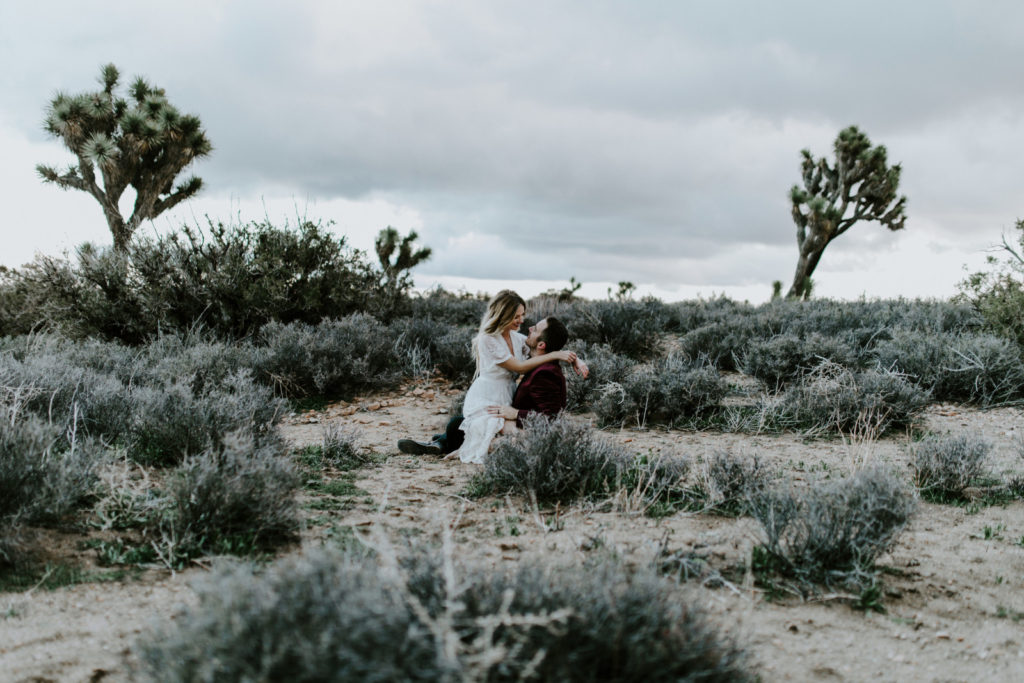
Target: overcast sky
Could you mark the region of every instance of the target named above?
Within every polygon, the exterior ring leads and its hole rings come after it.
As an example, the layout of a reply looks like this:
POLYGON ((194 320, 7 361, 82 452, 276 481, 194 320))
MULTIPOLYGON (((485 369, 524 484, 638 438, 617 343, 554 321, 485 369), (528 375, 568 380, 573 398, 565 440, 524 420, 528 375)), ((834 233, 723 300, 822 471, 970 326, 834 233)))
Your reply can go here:
POLYGON ((769 297, 772 280, 791 281, 797 250, 787 191, 799 178, 800 149, 828 155, 838 130, 855 123, 903 167, 901 190, 908 198, 906 229, 895 234, 876 224, 861 224, 829 246, 815 274, 815 294, 825 297, 946 297, 1024 211, 1024 3, 1005 1, 863 1, 855 3, 732 1, 357 1, 225 2, 180 0, 174 3, 49 1, 0 5, 0 194, 3 264, 16 267, 37 253, 58 254, 84 241, 111 242, 99 205, 85 193, 43 185, 33 170, 38 162, 66 166, 73 157, 42 130, 43 111, 55 92, 95 90, 101 64, 115 62, 126 81, 139 74, 162 87, 179 110, 200 115, 215 151, 188 170, 206 181, 202 195, 141 229, 152 234, 210 218, 225 221, 323 219, 358 248, 369 249, 380 228, 415 229, 435 255, 415 271, 417 285, 488 291, 511 285, 528 295, 578 279, 589 297, 603 297, 608 287, 624 279, 669 301, 721 293, 758 303, 769 297))

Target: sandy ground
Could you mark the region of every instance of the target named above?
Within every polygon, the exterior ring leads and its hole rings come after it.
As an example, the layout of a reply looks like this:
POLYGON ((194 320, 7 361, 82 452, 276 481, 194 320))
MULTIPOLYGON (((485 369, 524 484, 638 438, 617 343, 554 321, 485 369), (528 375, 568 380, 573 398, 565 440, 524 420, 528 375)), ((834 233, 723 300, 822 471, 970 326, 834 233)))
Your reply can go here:
MULTIPOLYGON (((840 595, 772 598, 739 571, 723 586, 711 588, 692 580, 684 588, 713 614, 717 622, 748 646, 765 680, 1024 681, 1024 502, 978 508, 923 503, 891 554, 883 558, 886 614, 855 611, 840 595)), ((394 442, 403 437, 425 438, 440 428, 454 391, 444 384, 424 382, 391 394, 368 397, 290 418, 282 429, 295 446, 319 442, 326 424, 337 423, 358 429, 362 446, 389 456, 383 465, 359 471, 356 485, 364 491, 336 509, 306 509, 307 528, 295 553, 345 534, 367 535, 374 528, 396 539, 407 536, 439 537, 444 524, 450 525, 461 556, 496 566, 532 558, 565 563, 579 562, 592 553, 612 552, 637 564, 653 561, 659 550, 698 552, 715 568, 744 567, 758 533, 754 521, 690 513, 652 520, 625 497, 610 505, 583 504, 541 513, 521 498, 466 499, 462 493, 476 466, 398 454, 394 442)), ((151 568, 135 579, 112 583, 88 583, 56 590, 0 594, 0 681, 129 681, 133 643, 150 625, 171 619, 176 608, 194 598, 190 583, 207 569, 195 567, 177 574, 151 568)), ((874 460, 906 468, 909 437, 868 440, 636 430, 611 430, 604 433, 639 453, 681 455, 697 459, 719 450, 762 456, 781 472, 806 481, 845 474, 857 463, 874 460)), ((931 432, 971 430, 992 442, 991 468, 997 476, 1024 472, 1016 440, 1024 431, 1024 412, 1014 407, 982 411, 947 405, 930 407, 923 421, 931 432)), ((75 551, 87 562, 88 551, 75 551)))

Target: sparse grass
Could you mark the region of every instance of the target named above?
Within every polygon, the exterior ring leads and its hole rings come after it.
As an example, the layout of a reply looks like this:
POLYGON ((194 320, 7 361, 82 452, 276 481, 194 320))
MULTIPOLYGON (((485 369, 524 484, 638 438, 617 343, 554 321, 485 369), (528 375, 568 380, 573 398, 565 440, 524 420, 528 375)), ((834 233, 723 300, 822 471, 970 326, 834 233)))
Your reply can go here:
POLYGON ((745 513, 751 499, 761 495, 766 491, 774 475, 757 455, 745 457, 734 455, 730 452, 718 452, 711 455, 700 470, 698 488, 704 500, 704 506, 707 511, 730 516, 737 516, 745 513))

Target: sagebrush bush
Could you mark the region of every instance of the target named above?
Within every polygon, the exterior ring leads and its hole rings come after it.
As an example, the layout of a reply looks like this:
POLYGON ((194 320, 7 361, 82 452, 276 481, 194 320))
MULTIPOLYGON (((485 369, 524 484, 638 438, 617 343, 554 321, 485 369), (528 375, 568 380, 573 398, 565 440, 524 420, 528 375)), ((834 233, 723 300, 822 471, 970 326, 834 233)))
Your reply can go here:
POLYGON ((728 681, 756 680, 748 654, 730 637, 719 632, 698 605, 681 597, 676 585, 645 570, 632 573, 609 561, 596 566, 548 567, 524 564, 498 571, 443 560, 435 550, 409 553, 382 567, 379 558, 364 554, 315 553, 279 562, 261 575, 246 566, 229 567, 213 574, 200 588, 198 604, 177 616, 172 624, 142 638, 136 647, 142 679, 165 681, 277 681, 511 681, 515 680, 728 681))
POLYGON ((1024 247, 1024 220, 1018 219, 1014 227, 1017 233, 1015 246, 1004 235, 1003 244, 1004 252, 1002 261, 992 256, 987 259, 991 270, 972 273, 959 286, 960 292, 959 299, 972 307, 983 318, 986 329, 1013 342, 1024 353, 1024 318, 1020 313, 1024 308, 1024 265, 1021 261, 1021 251, 1024 247))
POLYGON ((626 356, 616 354, 608 345, 595 345, 582 342, 572 344, 572 348, 588 366, 589 374, 587 378, 580 377, 573 371, 566 372, 567 388, 567 410, 571 412, 585 412, 593 409, 593 405, 601 393, 600 388, 607 383, 619 384, 625 381, 637 363, 626 356))
POLYGON ((823 359, 848 367, 855 367, 858 363, 859 352, 853 340, 844 336, 828 337, 815 332, 805 336, 788 333, 777 335, 765 340, 753 340, 739 354, 739 367, 745 374, 755 377, 765 383, 770 390, 776 391, 813 370, 823 359))
POLYGON ((263 327, 257 337, 254 363, 256 376, 288 396, 317 395, 348 398, 365 389, 379 390, 396 384, 400 376, 399 366, 395 361, 392 338, 388 326, 367 314, 354 314, 338 320, 326 320, 314 326, 302 323, 285 324, 271 323, 263 327))
POLYGON ((664 425, 670 427, 708 415, 716 409, 727 392, 727 385, 716 368, 701 361, 692 362, 679 356, 670 356, 652 363, 636 366, 621 383, 606 382, 600 386, 600 395, 593 404, 593 410, 602 426, 615 425, 664 425))
POLYGON ((930 391, 934 400, 969 403, 987 406, 1021 399, 1024 395, 1024 367, 1019 348, 1009 340, 989 334, 974 332, 948 333, 898 329, 893 331, 891 338, 878 343, 872 351, 880 367, 893 368, 905 374, 930 391))
POLYGON ((912 421, 927 405, 930 399, 928 392, 909 381, 897 372, 885 370, 869 370, 857 372, 824 360, 817 368, 781 394, 778 400, 763 401, 764 422, 770 427, 779 429, 792 428, 810 432, 849 431, 867 427, 877 434, 910 425, 912 421))
POLYGON ((560 309, 546 310, 538 303, 530 302, 537 319, 550 315, 556 315, 565 323, 570 333, 571 347, 578 342, 607 346, 615 353, 639 361, 652 360, 662 355, 662 342, 669 315, 669 308, 656 299, 645 299, 638 301, 578 301, 560 309))
POLYGON ((390 333, 395 340, 394 348, 405 377, 428 374, 435 370, 448 379, 457 383, 467 383, 472 380, 475 370, 475 360, 472 354, 472 340, 476 333, 476 328, 467 326, 456 326, 426 318, 399 318, 390 323, 390 333))
POLYGON ((804 583, 848 586, 862 589, 874 583, 876 558, 891 548, 897 535, 907 524, 916 506, 916 499, 897 476, 884 468, 864 468, 848 478, 817 484, 812 488, 799 491, 789 488, 772 489, 750 499, 750 514, 761 524, 764 541, 755 550, 755 560, 760 564, 759 571, 776 572, 804 583))
POLYGON ((750 317, 741 317, 738 313, 735 318, 726 321, 714 322, 689 330, 679 339, 678 346, 681 353, 690 359, 705 358, 721 371, 738 371, 738 360, 741 353, 758 334, 755 321, 750 317))
POLYGON ((923 496, 933 500, 958 499, 962 497, 966 488, 975 480, 986 473, 986 459, 992 447, 991 443, 974 434, 961 433, 949 435, 930 435, 912 446, 913 461, 911 465, 914 483, 923 496))
POLYGON ((477 477, 476 488, 497 493, 513 492, 522 495, 534 495, 539 503, 570 502, 578 498, 607 495, 614 491, 620 466, 631 459, 625 450, 609 441, 588 425, 564 416, 551 419, 541 415, 530 415, 523 428, 509 437, 499 437, 496 446, 485 456, 483 470, 477 477))
POLYGON ((297 493, 300 482, 296 469, 280 443, 258 443, 249 432, 240 431, 227 434, 219 445, 187 458, 172 474, 168 489, 168 508, 150 523, 171 546, 170 553, 181 559, 203 553, 244 553, 273 546, 292 537, 299 529, 297 493))
POLYGON ((705 500, 705 507, 710 511, 728 515, 736 515, 743 514, 747 508, 751 499, 765 493, 770 485, 774 474, 759 456, 738 456, 727 451, 714 453, 706 460, 700 473, 700 488, 705 500))
POLYGON ((101 452, 95 443, 78 437, 61 426, 48 423, 34 415, 21 413, 16 405, 0 406, 0 566, 16 564, 22 560, 31 549, 21 530, 21 524, 37 524, 55 521, 72 511, 87 499, 97 478, 96 474, 101 452))
POLYGON ((284 402, 274 397, 270 388, 256 384, 246 371, 228 377, 220 386, 206 386, 204 393, 197 393, 187 384, 181 382, 159 387, 144 386, 135 388, 130 392, 131 420, 125 440, 128 445, 130 457, 143 464, 171 465, 180 462, 187 456, 219 446, 226 434, 243 429, 258 443, 273 442, 278 439, 276 425, 284 411, 284 402))

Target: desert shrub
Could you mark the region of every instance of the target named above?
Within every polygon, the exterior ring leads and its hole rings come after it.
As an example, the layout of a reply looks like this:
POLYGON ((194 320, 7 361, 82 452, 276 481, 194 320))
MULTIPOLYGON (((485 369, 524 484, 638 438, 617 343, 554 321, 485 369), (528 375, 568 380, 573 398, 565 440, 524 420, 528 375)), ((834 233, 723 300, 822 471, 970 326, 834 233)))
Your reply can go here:
POLYGON ((704 464, 700 474, 700 488, 705 500, 705 506, 707 510, 727 515, 739 515, 744 513, 751 499, 762 495, 767 491, 773 477, 772 473, 763 460, 756 456, 737 456, 729 452, 718 452, 711 455, 704 464))
POLYGON ((119 379, 103 372, 76 365, 67 353, 57 350, 42 349, 26 353, 20 361, 11 353, 0 353, 0 387, 18 396, 20 409, 31 412, 59 425, 74 426, 84 434, 117 438, 127 427, 129 411, 127 389, 119 379))
POLYGON ((594 403, 600 395, 600 387, 607 383, 623 383, 637 363, 627 357, 617 354, 608 345, 596 345, 582 342, 578 344, 573 344, 573 348, 588 366, 590 372, 586 379, 578 376, 572 371, 566 371, 567 389, 567 409, 571 412, 582 412, 591 410, 594 403))
POLYGON ((804 337, 789 333, 780 334, 765 340, 752 340, 739 354, 739 368, 745 373, 762 381, 772 390, 777 391, 810 371, 825 359, 844 366, 855 366, 858 361, 858 351, 850 338, 825 336, 815 332, 804 337))
POLYGON ((452 381, 462 383, 471 381, 475 370, 475 361, 472 354, 472 340, 476 333, 475 328, 441 323, 429 318, 401 318, 391 322, 390 331, 395 340, 395 351, 401 363, 403 373, 406 377, 427 374, 435 370, 452 381))
POLYGON ((296 495, 300 481, 292 461, 286 457, 282 443, 260 443, 243 430, 226 434, 220 444, 185 459, 173 473, 168 488, 169 507, 151 523, 169 545, 165 559, 181 559, 203 553, 244 553, 274 545, 291 537, 300 528, 296 495))
POLYGON ((839 431, 848 432, 857 428, 869 428, 879 435, 890 429, 908 426, 929 402, 929 394, 895 371, 881 370, 854 371, 824 360, 814 371, 782 393, 778 400, 767 399, 761 407, 766 414, 764 421, 770 427, 780 429, 792 428, 815 432, 839 431))
MULTIPOLYGON (((570 333, 571 346, 578 341, 606 345, 615 353, 639 361, 652 360, 662 354, 662 340, 669 315, 669 309, 657 299, 645 299, 638 301, 576 301, 563 319, 570 333)), ((540 319, 549 314, 536 310, 536 318, 540 319)))
POLYGON ((20 414, 17 405, 0 406, 0 566, 16 564, 25 559, 31 548, 21 529, 22 524, 38 524, 58 520, 84 502, 90 494, 95 481, 100 452, 95 442, 78 438, 60 426, 49 423, 31 414, 20 414))
POLYGON ((915 498, 895 475, 883 468, 865 468, 848 478, 819 484, 809 489, 798 491, 788 488, 773 489, 751 499, 750 512, 762 527, 764 540, 754 551, 757 570, 768 573, 775 572, 803 583, 850 586, 862 589, 874 584, 876 559, 890 548, 899 532, 904 528, 916 506, 915 498))
POLYGON ((259 444, 277 441, 276 423, 285 410, 283 401, 274 397, 270 388, 255 384, 247 372, 240 372, 229 377, 220 386, 208 387, 201 393, 195 392, 188 384, 180 382, 164 386, 139 386, 130 392, 131 422, 125 437, 130 457, 141 463, 167 465, 179 462, 188 455, 219 446, 227 433, 243 429, 259 444))
POLYGON ((652 424, 673 426, 706 416, 716 409, 727 391, 727 384, 714 366, 698 361, 690 361, 678 356, 671 356, 651 364, 637 365, 621 383, 603 383, 600 388, 601 396, 594 402, 593 410, 602 426, 635 424, 641 426, 652 424))
MULTIPOLYGON (((200 325, 220 336, 237 339, 250 335, 269 321, 315 323, 326 317, 338 317, 365 310, 385 313, 380 278, 361 253, 349 250, 344 241, 319 224, 303 221, 296 230, 261 223, 233 226, 209 223, 206 229, 184 226, 181 231, 151 240, 140 235, 130 243, 127 254, 86 244, 77 250, 77 261, 42 256, 8 276, 34 313, 34 322, 51 322, 74 337, 92 336, 138 344, 162 332, 186 332, 200 325)), ((23 330, 27 320, 18 323, 23 330)))
POLYGON ((485 456, 483 471, 477 475, 474 488, 478 491, 501 493, 509 492, 535 496, 539 503, 570 502, 578 498, 606 495, 615 489, 616 478, 621 464, 630 460, 625 450, 609 441, 587 425, 564 416, 553 419, 540 415, 530 415, 523 428, 511 436, 499 439, 495 448, 485 456))
POLYGON ((890 339, 878 343, 872 351, 880 366, 894 368, 905 374, 930 391, 934 400, 975 403, 986 406, 1020 399, 1024 393, 1024 367, 1019 350, 1011 341, 989 334, 974 332, 948 333, 899 329, 894 331, 890 339))
POLYGON ((685 680, 728 681, 755 680, 747 654, 731 638, 717 631, 703 610, 681 596, 673 583, 645 571, 630 573, 610 562, 590 567, 543 567, 529 564, 498 571, 443 561, 435 551, 409 554, 382 568, 373 555, 318 553, 279 562, 259 576, 248 566, 229 567, 213 574, 199 590, 198 604, 181 612, 170 625, 144 637, 136 648, 143 680, 438 681, 593 680, 652 681, 685 680))
POLYGON ((680 337, 678 344, 680 353, 691 359, 706 358, 709 362, 722 371, 734 371, 738 369, 738 360, 742 352, 749 344, 751 340, 760 337, 756 327, 756 322, 753 317, 737 314, 726 320, 710 323, 690 330, 680 337))
POLYGON ((378 390, 396 383, 401 373, 394 357, 393 342, 388 327, 368 314, 354 314, 338 320, 326 320, 314 326, 303 323, 282 324, 271 323, 263 327, 257 337, 254 362, 256 376, 289 396, 298 397, 310 395, 350 398, 359 391, 372 388, 378 390))
POLYGON ((937 501, 962 498, 966 488, 976 479, 985 473, 986 459, 992 444, 973 434, 962 433, 953 435, 929 435, 912 447, 913 461, 911 465, 914 483, 923 497, 937 501))
POLYGON ((476 330, 486 309, 488 297, 481 294, 457 293, 449 292, 438 287, 418 295, 414 294, 409 297, 407 308, 409 317, 434 320, 437 324, 451 327, 468 327, 476 330))
POLYGON ((214 387, 222 385, 232 376, 252 368, 255 352, 251 344, 219 341, 206 334, 193 333, 188 335, 176 334, 161 334, 137 349, 130 368, 131 375, 122 379, 131 383, 152 386, 164 386, 176 383, 187 384, 193 392, 200 394, 214 387))
POLYGON ((690 459, 680 456, 670 456, 650 457, 641 454, 630 459, 621 458, 616 461, 617 471, 615 486, 619 493, 619 504, 625 511, 642 511, 650 516, 665 516, 692 506, 696 499, 694 493, 686 484, 685 479, 690 468, 690 459))
POLYGON ((1024 350, 1024 318, 1020 313, 1024 308, 1024 260, 1021 255, 1024 245, 1024 220, 1018 220, 1014 228, 1018 233, 1015 240, 1009 240, 1004 236, 1002 243, 1004 259, 1000 260, 993 256, 988 257, 990 269, 970 274, 959 286, 960 291, 959 300, 970 305, 984 320, 986 329, 1015 343, 1018 349, 1024 350))

